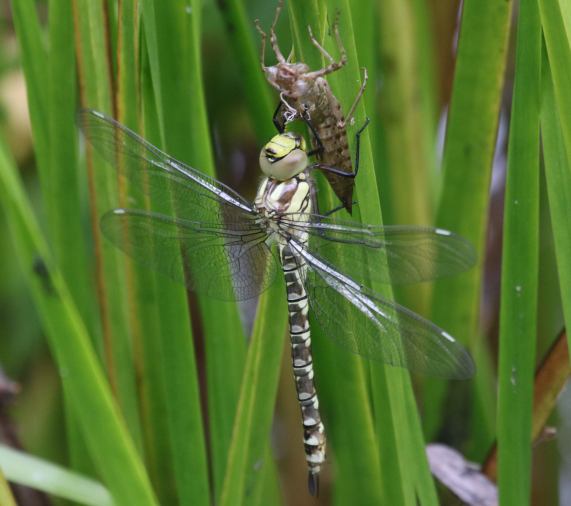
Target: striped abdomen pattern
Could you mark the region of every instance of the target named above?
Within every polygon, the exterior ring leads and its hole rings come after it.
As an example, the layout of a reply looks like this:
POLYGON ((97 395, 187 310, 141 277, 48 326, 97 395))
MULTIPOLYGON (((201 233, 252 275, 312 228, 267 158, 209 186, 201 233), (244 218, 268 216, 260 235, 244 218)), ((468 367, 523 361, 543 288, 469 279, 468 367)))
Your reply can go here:
POLYGON ((310 332, 308 313, 308 296, 303 283, 306 268, 302 259, 292 251, 289 244, 280 246, 280 255, 286 283, 293 369, 298 399, 301 410, 304 433, 304 447, 309 470, 309 484, 310 492, 317 495, 318 481, 318 475, 325 458, 326 439, 323 424, 321 420, 317 395, 314 382, 314 372, 312 358, 310 332))

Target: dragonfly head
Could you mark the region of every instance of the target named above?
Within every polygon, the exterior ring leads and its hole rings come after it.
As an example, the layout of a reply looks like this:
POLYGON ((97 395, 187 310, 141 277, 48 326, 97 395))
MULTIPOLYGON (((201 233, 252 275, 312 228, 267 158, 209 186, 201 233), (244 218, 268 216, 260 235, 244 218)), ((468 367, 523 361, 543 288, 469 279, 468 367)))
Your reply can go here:
POLYGON ((267 176, 282 181, 292 178, 305 170, 308 164, 307 149, 305 139, 299 134, 292 132, 286 132, 275 136, 263 147, 260 153, 260 165, 262 172, 267 176))

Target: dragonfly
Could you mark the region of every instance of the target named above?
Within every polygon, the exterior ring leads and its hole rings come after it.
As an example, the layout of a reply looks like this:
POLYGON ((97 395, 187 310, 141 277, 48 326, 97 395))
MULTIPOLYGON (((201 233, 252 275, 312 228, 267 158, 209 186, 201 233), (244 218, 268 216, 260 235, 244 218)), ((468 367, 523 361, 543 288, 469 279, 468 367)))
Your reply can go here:
POLYGON ((339 33, 338 16, 334 21, 332 29, 340 56, 337 62, 317 40, 308 26, 310 40, 329 64, 321 69, 311 71, 307 64, 300 62, 291 62, 289 58, 285 58, 279 47, 275 30, 283 5, 283 0, 279 0, 270 32, 270 43, 278 63, 270 67, 265 64, 265 56, 267 35, 261 27, 258 19, 255 22, 262 39, 260 59, 262 69, 268 81, 280 94, 280 101, 273 117, 274 124, 280 133, 285 132, 285 125, 296 118, 304 120, 312 133, 315 146, 313 153, 319 155, 322 166, 328 168, 324 173, 332 188, 348 212, 352 214, 354 180, 359 170, 359 152, 360 136, 368 124, 368 120, 360 127, 355 136, 356 150, 356 157, 354 166, 352 161, 348 143, 347 126, 352 122, 355 109, 364 92, 368 78, 366 69, 364 69, 363 82, 346 116, 343 113, 341 105, 329 86, 325 76, 343 68, 347 62, 347 55, 339 33))
POLYGON ((349 352, 393 366, 406 368, 413 372, 444 378, 465 379, 474 374, 474 364, 467 350, 448 333, 429 321, 369 288, 361 279, 379 283, 416 283, 467 271, 475 262, 473 245, 460 236, 444 229, 413 226, 381 226, 338 220, 334 214, 324 215, 313 213, 312 202, 313 183, 311 175, 313 169, 304 137, 292 131, 276 135, 260 151, 259 162, 263 177, 253 203, 229 187, 165 153, 114 119, 94 110, 80 112, 80 125, 88 142, 117 170, 118 177, 129 186, 128 207, 113 209, 101 216, 101 227, 104 235, 130 257, 182 283, 189 289, 223 300, 242 300, 256 297, 272 283, 280 271, 285 278, 293 372, 304 432, 309 492, 315 496, 319 487, 319 475, 326 458, 326 438, 315 385, 309 321, 317 324, 331 340, 349 352))

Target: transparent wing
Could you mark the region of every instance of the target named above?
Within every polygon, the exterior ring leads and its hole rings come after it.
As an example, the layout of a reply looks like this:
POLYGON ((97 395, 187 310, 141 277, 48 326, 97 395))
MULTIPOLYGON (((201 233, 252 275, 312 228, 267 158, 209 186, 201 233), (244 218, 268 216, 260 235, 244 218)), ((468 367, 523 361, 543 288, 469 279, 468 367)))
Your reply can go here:
POLYGON ((468 269, 474 265, 476 257, 474 247, 463 237, 443 229, 413 226, 382 226, 364 225, 348 221, 339 221, 327 216, 313 215, 301 221, 293 214, 284 216, 281 222, 285 230, 289 229, 302 230, 308 232, 311 249, 328 262, 343 257, 344 271, 351 277, 362 280, 364 275, 369 275, 373 281, 398 284, 415 283, 455 275, 468 269))
POLYGON ((290 240, 291 246, 308 267, 305 282, 309 297, 311 314, 329 338, 339 345, 363 357, 394 366, 403 367, 415 373, 443 378, 464 379, 473 375, 475 367, 467 350, 447 333, 432 323, 400 305, 389 301, 337 271, 332 265, 306 249, 294 240, 290 240))
POLYGON ((101 156, 117 168, 118 177, 127 183, 130 197, 128 207, 143 207, 160 212, 173 208, 178 216, 190 217, 194 220, 210 223, 225 223, 230 227, 235 223, 241 224, 245 221, 256 221, 257 215, 252 204, 230 188, 216 180, 169 156, 123 125, 113 119, 93 110, 82 110, 78 117, 79 124, 86 138, 101 156))
POLYGON ((275 278, 276 266, 273 257, 265 242, 268 233, 259 225, 259 216, 250 203, 228 187, 167 155, 118 122, 95 111, 85 110, 80 113, 79 121, 86 138, 105 159, 117 168, 118 177, 128 184, 130 205, 140 209, 116 209, 102 216, 101 225, 104 235, 126 253, 141 263, 148 265, 195 290, 223 300, 251 298, 263 291, 275 278))
POLYGON ((223 300, 241 300, 254 297, 267 288, 276 277, 276 261, 265 243, 266 235, 263 231, 245 230, 241 233, 218 226, 139 210, 115 209, 102 216, 101 225, 104 235, 123 251, 140 263, 150 266, 174 280, 183 283, 190 289, 223 300))

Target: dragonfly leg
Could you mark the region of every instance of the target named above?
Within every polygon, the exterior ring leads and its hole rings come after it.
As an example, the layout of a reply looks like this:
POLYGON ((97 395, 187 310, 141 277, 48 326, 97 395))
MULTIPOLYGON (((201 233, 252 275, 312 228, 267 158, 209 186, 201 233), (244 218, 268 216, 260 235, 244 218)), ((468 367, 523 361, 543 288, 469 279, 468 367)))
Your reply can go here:
MULTIPOLYGON (((287 63, 281 51, 277 42, 277 37, 275 32, 275 28, 283 6, 283 0, 279 0, 272 25, 270 29, 270 44, 279 63, 287 63)), ((261 43, 260 58, 262 69, 266 71, 267 67, 265 64, 265 52, 267 37, 266 32, 261 28, 259 19, 255 19, 255 26, 261 37, 261 43)))
POLYGON ((272 25, 270 29, 270 42, 275 55, 279 63, 286 63, 286 60, 280 50, 279 47, 275 30, 279 17, 283 8, 283 0, 279 0, 278 3, 272 25))
POLYGON ((321 45, 314 36, 309 25, 308 28, 311 42, 322 54, 330 63, 324 68, 306 74, 306 78, 313 79, 323 76, 336 71, 345 66, 347 62, 347 54, 339 33, 339 13, 337 13, 333 26, 333 32, 340 55, 339 61, 335 61, 327 51, 321 45))
POLYGON ((359 168, 360 158, 360 139, 363 132, 367 127, 370 121, 371 120, 367 117, 364 123, 356 133, 355 136, 356 149, 355 164, 354 175, 356 176, 358 172, 359 168))
MULTIPOLYGON (((309 151, 307 156, 318 156, 324 152, 324 147, 320 137, 310 119, 306 114, 301 114, 300 118, 304 121, 311 132, 317 145, 315 149, 309 151)), ((286 105, 285 100, 281 99, 273 115, 273 123, 279 133, 283 133, 285 130, 285 124, 288 122, 284 120, 284 116, 282 110, 286 105)))
POLYGON ((363 132, 366 128, 370 121, 368 117, 364 123, 357 132, 355 136, 356 146, 356 150, 355 167, 353 172, 347 172, 339 168, 326 164, 319 162, 314 163, 308 166, 308 170, 320 170, 331 173, 341 176, 349 178, 355 178, 358 173, 360 158, 360 138, 363 132))
POLYGON ((273 123, 279 133, 282 134, 285 130, 285 119, 282 110, 284 106, 283 102, 280 100, 272 118, 273 123))
POLYGON ((320 170, 341 176, 349 178, 355 178, 357 172, 347 172, 343 170, 333 166, 318 162, 310 165, 307 169, 314 170, 320 170))
MULTIPOLYGON (((323 212, 323 216, 327 217, 343 209, 346 209, 345 203, 340 205, 324 213, 323 212)), ((357 201, 355 200, 352 201, 352 206, 353 206, 357 205, 357 201)))
POLYGON ((308 25, 307 27, 310 39, 312 43, 321 53, 329 62, 331 64, 335 64, 335 60, 334 59, 327 51, 317 40, 312 31, 311 26, 308 25))
POLYGON ((265 65, 265 55, 267 36, 266 32, 261 28, 259 19, 255 19, 254 23, 255 23, 256 28, 259 33, 261 37, 261 38, 260 61, 262 69, 263 70, 264 70, 268 67, 265 65))
POLYGON ((358 92, 344 120, 338 123, 338 128, 344 128, 348 124, 352 122, 354 118, 354 112, 360 100, 364 93, 367 84, 368 78, 368 74, 367 69, 363 66, 363 80, 358 92))

